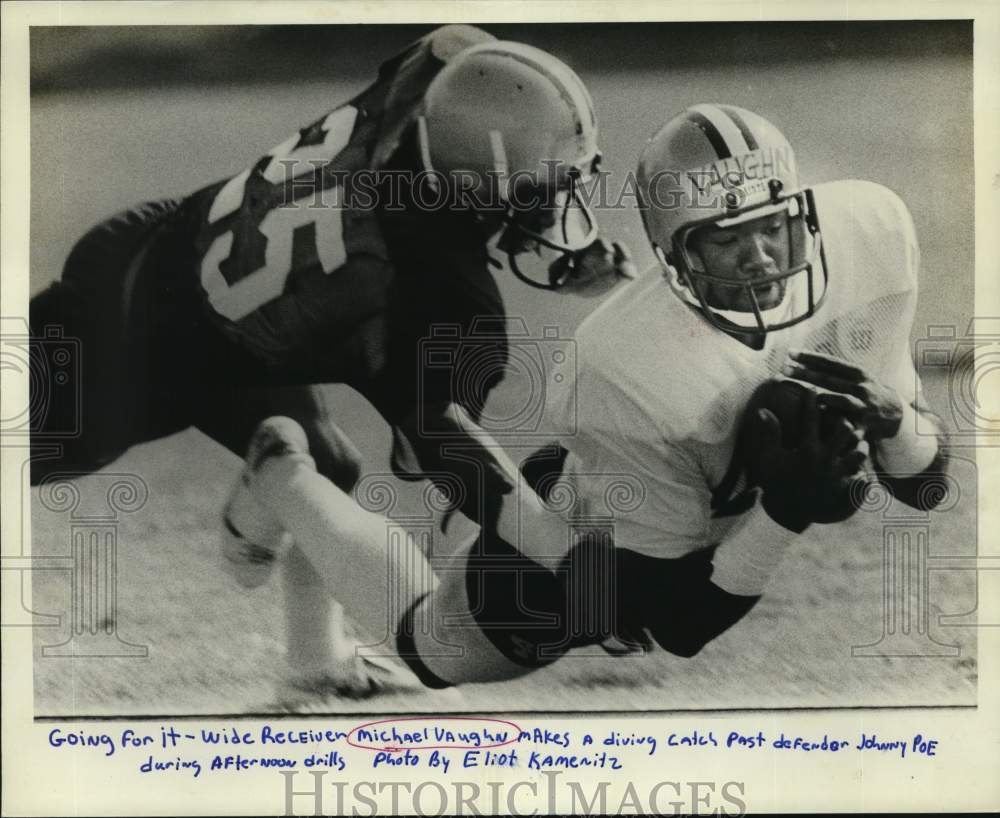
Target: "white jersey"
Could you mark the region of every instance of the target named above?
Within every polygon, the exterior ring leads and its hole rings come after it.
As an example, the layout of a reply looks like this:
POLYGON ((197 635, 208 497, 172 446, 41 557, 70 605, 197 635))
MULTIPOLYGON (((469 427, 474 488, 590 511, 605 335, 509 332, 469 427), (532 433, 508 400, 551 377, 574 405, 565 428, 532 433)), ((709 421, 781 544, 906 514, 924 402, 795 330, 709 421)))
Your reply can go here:
POLYGON ((830 278, 825 300, 814 317, 766 336, 765 347, 757 352, 715 328, 673 294, 658 268, 624 287, 584 321, 577 333, 576 433, 560 441, 570 452, 563 475, 579 499, 577 515, 614 516, 615 544, 656 557, 674 558, 721 541, 753 503, 716 495, 729 470, 743 408, 758 385, 778 373, 791 347, 822 352, 856 363, 896 390, 904 402, 912 402, 920 389, 908 345, 917 293, 918 248, 910 214, 897 195, 878 184, 853 180, 823 184, 812 189, 830 278), (608 475, 629 475, 642 486, 644 496, 620 514, 606 507, 608 475))

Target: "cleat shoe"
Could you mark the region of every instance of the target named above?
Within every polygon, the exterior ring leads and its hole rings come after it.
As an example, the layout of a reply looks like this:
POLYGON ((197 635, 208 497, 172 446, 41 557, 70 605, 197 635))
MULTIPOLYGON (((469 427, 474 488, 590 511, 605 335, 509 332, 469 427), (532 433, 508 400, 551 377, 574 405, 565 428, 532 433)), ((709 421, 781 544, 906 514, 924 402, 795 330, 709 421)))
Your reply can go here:
POLYGON ((224 508, 221 541, 224 569, 242 586, 249 589, 258 587, 268 580, 274 568, 290 547, 290 539, 276 520, 255 500, 250 490, 250 482, 255 472, 270 458, 282 456, 297 456, 309 459, 307 438, 300 425, 289 418, 274 417, 261 422, 249 444, 245 465, 224 508))
MULTIPOLYGON (((280 529, 254 535, 253 540, 243 535, 232 521, 233 511, 238 502, 235 495, 227 506, 223 519, 223 530, 221 534, 221 549, 223 557, 223 569, 243 587, 249 589, 257 588, 270 578, 275 565, 289 548, 288 538, 280 529)), ((240 483, 234 491, 249 494, 244 486, 240 483)))
POLYGON ((265 419, 259 424, 249 444, 246 459, 245 477, 249 480, 253 473, 259 470, 269 458, 283 456, 298 456, 310 460, 308 439, 304 430, 300 424, 288 417, 276 416, 265 419))
POLYGON ((417 677, 401 663, 388 658, 368 656, 358 656, 352 654, 325 667, 311 670, 300 668, 290 669, 286 676, 284 684, 284 697, 294 698, 298 695, 315 696, 333 696, 352 699, 363 699, 382 694, 417 691, 425 689, 417 677))

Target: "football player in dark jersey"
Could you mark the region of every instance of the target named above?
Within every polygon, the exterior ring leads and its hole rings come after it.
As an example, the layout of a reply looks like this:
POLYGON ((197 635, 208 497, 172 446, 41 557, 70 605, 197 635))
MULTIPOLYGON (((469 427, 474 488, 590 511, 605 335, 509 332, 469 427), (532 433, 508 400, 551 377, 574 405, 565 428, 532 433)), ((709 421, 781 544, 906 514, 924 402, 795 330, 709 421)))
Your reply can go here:
MULTIPOLYGON (((470 434, 489 393, 501 379, 507 355, 503 305, 494 274, 505 266, 530 285, 594 295, 633 273, 626 250, 597 237, 596 223, 578 188, 600 161, 593 104, 579 76, 539 48, 501 41, 472 26, 449 26, 433 31, 381 66, 376 81, 359 95, 290 137, 246 170, 184 198, 146 203, 93 227, 70 252, 61 279, 31 300, 32 361, 42 367, 53 331, 80 340, 79 382, 32 397, 46 409, 33 417, 31 478, 35 484, 50 474, 86 473, 115 460, 127 447, 195 426, 241 456, 260 420, 275 413, 290 416, 303 425, 318 470, 347 492, 359 478, 360 456, 328 418, 318 384, 345 382, 361 392, 393 427, 393 467, 400 476, 415 480, 428 473, 463 486, 454 503, 473 520, 483 522, 487 500, 511 490, 512 468, 486 434, 470 434), (457 395, 447 369, 421 370, 420 343, 439 324, 457 326, 467 353, 482 339, 493 365, 457 395), (531 250, 548 259, 535 279, 522 260, 531 250), (458 442, 467 456, 448 460, 440 453, 458 442)), ((230 568, 245 586, 260 584, 274 561, 264 532, 240 530, 240 485, 227 505, 224 549, 230 568)))
MULTIPOLYGON (((418 400, 444 408, 452 399, 449 373, 436 369, 418 378, 418 343, 438 323, 458 325, 466 338, 493 318, 488 344, 500 346, 497 364, 462 408, 473 419, 504 372, 503 305, 492 271, 503 250, 520 276, 519 251, 552 247, 560 255, 541 287, 600 287, 631 268, 623 250, 597 238, 592 215, 572 189, 599 159, 592 102, 579 78, 562 63, 539 49, 497 41, 473 26, 448 26, 429 34, 381 66, 377 80, 358 96, 297 133, 238 175, 207 187, 180 201, 159 201, 135 207, 96 226, 74 246, 60 280, 32 299, 29 319, 36 338, 55 331, 80 340, 80 383, 32 396, 46 411, 36 413, 32 430, 32 483, 52 472, 87 472, 114 460, 128 447, 193 425, 241 455, 260 419, 279 410, 303 422, 320 469, 340 485, 350 482, 350 446, 322 422, 325 409, 312 384, 343 382, 360 390, 396 429, 394 465, 410 471, 427 470, 431 454, 412 431, 418 400), (554 193, 544 208, 528 195, 541 189, 554 193), (492 189, 468 188, 469 179, 493 181, 492 189), (443 66, 473 48, 449 73, 443 66), (74 438, 51 433, 78 428, 74 438), (571 243, 576 219, 585 225, 571 243)), ((31 351, 44 368, 45 344, 35 342, 31 351)))

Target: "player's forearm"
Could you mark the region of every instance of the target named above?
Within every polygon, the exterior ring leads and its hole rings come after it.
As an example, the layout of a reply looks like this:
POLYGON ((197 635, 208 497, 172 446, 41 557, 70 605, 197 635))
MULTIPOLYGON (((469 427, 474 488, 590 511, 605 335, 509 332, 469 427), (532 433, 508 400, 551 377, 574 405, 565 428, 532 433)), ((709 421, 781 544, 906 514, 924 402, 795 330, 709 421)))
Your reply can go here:
MULTIPOLYGON (((648 630, 661 647, 680 656, 691 657, 742 618, 754 607, 797 533, 775 522, 761 504, 748 513, 740 525, 715 548, 702 550, 677 561, 660 561, 677 563, 669 568, 672 589, 668 612, 652 621, 660 623, 648 630)), ((656 576, 655 566, 647 565, 645 575, 656 576)))
POLYGON ((757 603, 759 596, 748 597, 729 594, 709 581, 698 585, 690 586, 682 596, 684 604, 678 608, 676 617, 673 622, 650 629, 651 635, 662 648, 676 655, 686 658, 694 657, 703 648, 743 618, 757 603))
POLYGON ((907 505, 924 511, 933 509, 943 497, 943 493, 936 490, 947 467, 947 436, 940 419, 932 413, 919 407, 906 406, 899 432, 895 437, 879 441, 873 452, 873 461, 879 481, 889 488, 893 495, 907 505), (918 413, 927 424, 934 427, 935 434, 921 434, 917 432, 918 413))
MULTIPOLYGON (((705 549, 675 560, 658 559, 621 549, 619 561, 620 575, 625 581, 623 590, 640 600, 641 623, 660 647, 678 656, 691 657, 745 616, 754 606, 760 597, 734 594, 724 590, 712 581, 713 568, 712 559, 715 549, 705 549)), ((625 599, 626 612, 630 607, 625 599)))
POLYGON ((792 530, 776 522, 762 504, 758 504, 747 513, 734 530, 729 533, 715 549, 712 561, 713 570, 712 581, 717 587, 731 594, 746 597, 756 597, 761 595, 794 539, 802 529, 792 530))

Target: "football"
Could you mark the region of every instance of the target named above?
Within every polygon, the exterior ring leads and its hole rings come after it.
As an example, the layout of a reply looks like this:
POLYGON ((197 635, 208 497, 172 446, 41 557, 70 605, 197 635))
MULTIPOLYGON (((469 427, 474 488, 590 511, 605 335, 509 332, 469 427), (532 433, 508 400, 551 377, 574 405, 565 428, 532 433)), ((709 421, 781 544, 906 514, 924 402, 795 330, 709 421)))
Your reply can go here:
MULTIPOLYGON (((746 407, 746 417, 752 417, 759 409, 766 409, 773 413, 780 423, 782 435, 782 443, 785 448, 794 448, 802 438, 805 405, 804 399, 810 388, 799 381, 786 378, 775 378, 764 382, 755 390, 746 407)), ((828 441, 836 434, 856 430, 858 426, 847 418, 842 413, 820 406, 820 433, 823 440, 828 441)))
MULTIPOLYGON (((794 449, 802 439, 805 410, 805 399, 810 387, 798 381, 785 378, 767 380, 756 389, 747 405, 744 418, 753 418, 759 409, 768 409, 778 419, 781 429, 782 446, 787 449, 794 449)), ((813 522, 826 524, 843 521, 853 515, 862 499, 870 479, 863 466, 854 474, 843 478, 837 489, 816 502, 813 522)), ((825 443, 835 439, 844 440, 839 450, 843 452, 857 445, 857 425, 838 411, 820 405, 820 437, 825 443)), ((752 440, 744 440, 743 444, 748 470, 748 479, 753 483, 754 464, 753 460, 755 447, 752 440)))

